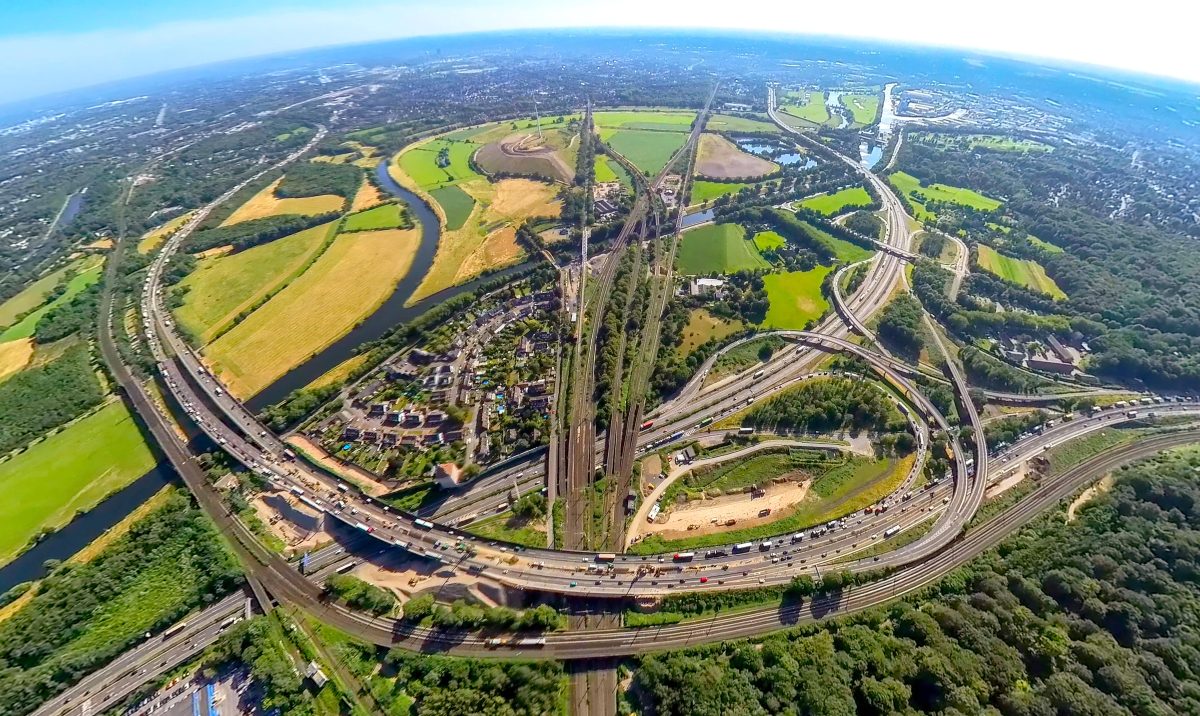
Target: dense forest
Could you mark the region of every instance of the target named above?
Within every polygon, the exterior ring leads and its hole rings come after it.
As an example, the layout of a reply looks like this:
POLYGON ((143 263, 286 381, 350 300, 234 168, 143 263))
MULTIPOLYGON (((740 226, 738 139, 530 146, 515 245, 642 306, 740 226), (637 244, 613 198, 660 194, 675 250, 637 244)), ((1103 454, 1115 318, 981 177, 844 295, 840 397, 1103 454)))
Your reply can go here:
POLYGON ((872 382, 856 378, 831 378, 805 381, 753 407, 742 423, 761 428, 818 432, 827 432, 845 429, 878 432, 893 432, 906 430, 907 425, 885 392, 872 382))
POLYGON ((881 315, 877 328, 878 337, 888 346, 909 359, 917 359, 923 345, 922 332, 922 318, 923 312, 919 303, 910 295, 906 293, 898 296, 887 304, 881 315))
POLYGON ((101 402, 103 394, 90 358, 88 347, 83 343, 69 348, 58 358, 44 365, 31 367, 21 371, 0 385, 0 453, 4 453, 25 444, 48 431, 77 417, 101 402))
POLYGON ((1110 491, 1095 498, 1068 523, 1061 511, 1048 515, 975 562, 955 572, 927 594, 852 617, 769 637, 760 644, 728 643, 641 658, 629 696, 645 714, 815 714, 838 715, 913 714, 1033 716, 1092 716, 1200 714, 1200 491, 1193 475, 1200 470, 1200 452, 1172 453, 1119 471, 1110 491))
POLYGON ((275 196, 282 198, 300 198, 332 194, 340 196, 348 201, 352 200, 364 178, 363 170, 355 165, 326 162, 298 162, 287 169, 283 179, 275 190, 275 196))
POLYGON ((13 716, 24 714, 138 642, 146 631, 156 631, 172 624, 189 611, 207 604, 236 587, 242 581, 236 561, 225 549, 215 529, 185 495, 173 493, 164 506, 134 524, 130 530, 87 563, 62 563, 38 585, 32 601, 0 623, 0 713, 13 716))
POLYGON ((559 700, 564 684, 564 671, 559 663, 551 661, 524 662, 516 661, 458 659, 428 654, 415 654, 397 649, 388 653, 387 665, 397 671, 397 682, 414 701, 410 712, 415 716, 463 716, 470 714, 493 716, 536 716, 559 712, 559 700))
MULTIPOLYGON (((944 230, 968 232, 973 238, 1003 246, 1007 252, 1039 261, 1069 298, 1058 306, 1033 293, 972 276, 967 291, 1023 310, 1060 314, 1058 326, 1069 322, 1089 341, 1095 353, 1090 368, 1093 373, 1124 382, 1141 382, 1155 388, 1200 389, 1200 285, 1193 278, 1200 273, 1200 252, 1195 251, 1195 226, 1180 226, 1179 217, 1153 209, 1158 200, 1128 165, 1128 159, 1114 158, 1098 147, 1090 151, 1060 147, 1051 152, 989 152, 917 141, 903 144, 899 166, 920 180, 973 188, 1007 200, 1004 209, 1015 228, 1003 235, 993 231, 995 218, 980 212, 954 212, 938 219, 944 230), (1125 212, 1113 199, 1122 197, 1125 202, 1132 200, 1141 213, 1125 212), (1031 235, 1064 251, 1054 251, 1022 237, 1031 235)), ((996 313, 979 310, 964 315, 976 333, 1009 329, 996 313)))

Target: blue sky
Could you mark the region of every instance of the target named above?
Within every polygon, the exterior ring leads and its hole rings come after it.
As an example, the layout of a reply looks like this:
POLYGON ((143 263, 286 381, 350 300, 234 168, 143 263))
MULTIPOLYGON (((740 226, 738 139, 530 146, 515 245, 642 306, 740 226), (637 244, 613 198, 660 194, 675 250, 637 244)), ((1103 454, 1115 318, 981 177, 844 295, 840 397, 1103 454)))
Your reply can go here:
POLYGON ((1099 6, 1048 0, 988 0, 856 0, 852 3, 802 2, 798 0, 541 0, 97 0, 0 0, 0 103, 156 72, 244 57, 316 47, 423 35, 525 28, 621 26, 736 29, 828 35, 967 49, 980 52, 1085 63, 1200 82, 1200 66, 1195 49, 1196 10, 1179 12, 1190 5, 1174 0, 1139 0, 1134 11, 1111 12, 1099 6))

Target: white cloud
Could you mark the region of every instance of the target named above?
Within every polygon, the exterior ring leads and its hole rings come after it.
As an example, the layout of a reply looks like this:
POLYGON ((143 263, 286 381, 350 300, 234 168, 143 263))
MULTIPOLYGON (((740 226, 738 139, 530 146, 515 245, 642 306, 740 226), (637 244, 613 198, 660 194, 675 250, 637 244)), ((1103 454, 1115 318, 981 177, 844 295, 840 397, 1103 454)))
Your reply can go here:
POLYGON ((705 0, 513 1, 458 0, 399 2, 360 1, 342 7, 313 10, 280 10, 226 19, 167 23, 138 30, 119 29, 84 33, 56 33, 0 39, 0 98, 10 100, 122 78, 223 60, 306 48, 422 35, 522 28, 630 26, 759 30, 856 37, 1088 63, 1200 82, 1200 69, 1191 35, 1199 11, 1162 0, 1146 0, 1117 14, 1092 5, 1083 10, 1046 0, 1012 0, 1006 4, 937 0, 862 0, 852 3, 806 3, 801 0, 741 0, 735 4, 705 0))

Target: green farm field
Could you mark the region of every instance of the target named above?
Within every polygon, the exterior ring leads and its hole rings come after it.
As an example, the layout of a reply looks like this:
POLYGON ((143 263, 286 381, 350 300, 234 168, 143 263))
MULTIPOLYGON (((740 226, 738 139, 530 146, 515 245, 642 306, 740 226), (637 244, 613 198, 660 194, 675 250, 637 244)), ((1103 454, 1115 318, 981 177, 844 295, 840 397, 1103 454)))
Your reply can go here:
MULTIPOLYGON (((687 139, 687 134, 683 132, 660 131, 649 129, 624 128, 614 131, 605 139, 614 150, 625 157, 639 169, 652 175, 660 171, 687 139)), ((607 130, 601 132, 602 139, 607 130)))
POLYGON ((45 314, 52 309, 68 302, 77 295, 100 280, 103 268, 103 257, 89 257, 84 262, 77 265, 77 272, 67 283, 66 289, 60 296, 42 305, 28 314, 18 322, 10 326, 0 334, 0 342, 4 342, 32 337, 38 323, 45 314))
POLYGON ((706 125, 707 130, 719 132, 744 133, 764 133, 777 134, 781 132, 780 128, 769 119, 765 114, 757 115, 761 119, 753 119, 728 115, 716 114, 709 119, 706 125))
POLYGON ((1066 295, 1046 273, 1044 267, 1035 261, 1007 256, 996 251, 990 247, 982 244, 978 246, 978 262, 982 269, 1007 281, 1050 296, 1058 300, 1066 299, 1066 295))
POLYGON ((802 221, 802 223, 816 239, 829 248, 838 262, 852 263, 870 258, 875 252, 832 235, 811 223, 802 221))
POLYGON ((848 209, 869 206, 873 199, 864 187, 850 187, 831 194, 824 194, 811 197, 799 202, 799 206, 813 210, 828 216, 832 216, 842 213, 848 209))
POLYGON ((55 287, 65 278, 82 267, 91 259, 83 258, 56 270, 31 283, 18 293, 0 304, 0 328, 5 328, 18 321, 20 316, 42 305, 55 287))
POLYGON ((693 122, 696 118, 696 113, 689 111, 601 111, 593 113, 593 120, 597 128, 601 130, 601 135, 604 139, 604 130, 619 129, 640 129, 660 131, 681 132, 685 133, 689 131, 693 122))
POLYGON ((331 222, 237 253, 200 260, 196 269, 179 284, 186 290, 182 305, 174 310, 180 325, 202 345, 207 344, 241 313, 254 307, 266 297, 278 291, 299 275, 326 247, 333 237, 337 222, 331 222))
POLYGON ((347 216, 341 230, 348 232, 399 228, 402 224, 403 214, 401 206, 395 203, 387 203, 347 216))
POLYGON ((710 224, 683 233, 676 260, 677 268, 684 275, 701 275, 711 273, 730 273, 741 270, 767 269, 771 265, 759 254, 752 241, 747 241, 743 227, 735 224, 710 224))
POLYGON ((904 172, 895 172, 888 177, 891 184, 913 204, 915 217, 919 222, 936 218, 933 213, 925 209, 924 202, 926 200, 955 203, 983 211, 993 211, 1001 207, 1001 202, 969 189, 936 183, 929 186, 923 186, 917 178, 904 172), (923 195, 924 199, 914 197, 914 192, 923 195))
POLYGON ((475 200, 461 188, 457 185, 453 184, 432 190, 430 193, 436 202, 441 205, 446 219, 446 224, 444 228, 448 231, 454 231, 460 229, 467 220, 475 206, 475 200))
POLYGON ((429 191, 449 184, 481 177, 470 167, 470 158, 479 145, 469 141, 454 141, 444 138, 421 143, 401 153, 398 158, 398 163, 403 170, 422 190, 429 191), (444 167, 438 166, 438 157, 443 149, 447 149, 448 165, 444 167))
POLYGON ((690 200, 692 205, 698 205, 725 195, 734 194, 752 184, 737 182, 727 183, 702 180, 697 180, 693 182, 690 200))
POLYGON ((1046 252, 1052 254, 1059 254, 1064 253, 1064 249, 1056 245, 1043 240, 1037 237, 1031 235, 1027 238, 1033 245, 1046 252))
POLYGON ((791 272, 771 274, 763 277, 769 302, 769 307, 765 318, 760 327, 766 329, 803 330, 808 322, 817 320, 828 310, 829 305, 821 292, 821 285, 826 275, 833 269, 829 267, 819 266, 808 271, 791 272))
POLYGON ((311 267, 236 326, 212 342, 205 350, 205 359, 221 376, 231 393, 243 399, 254 395, 289 370, 342 336, 386 299, 411 266, 419 241, 419 231, 401 229, 340 234, 311 267))
POLYGON ((89 510, 110 494, 128 485, 154 466, 155 460, 132 417, 121 401, 116 400, 0 465, 0 493, 6 496, 0 503, 0 565, 9 562, 41 529, 61 527, 71 520, 76 512, 89 510))

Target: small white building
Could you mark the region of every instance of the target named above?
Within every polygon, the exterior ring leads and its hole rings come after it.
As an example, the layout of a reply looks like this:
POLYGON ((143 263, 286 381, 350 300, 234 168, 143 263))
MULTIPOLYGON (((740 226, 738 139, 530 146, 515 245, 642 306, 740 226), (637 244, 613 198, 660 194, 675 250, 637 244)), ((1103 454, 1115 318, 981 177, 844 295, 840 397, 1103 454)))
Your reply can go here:
POLYGON ((690 292, 692 296, 712 295, 721 291, 727 282, 723 279, 711 278, 693 278, 690 284, 690 292))

